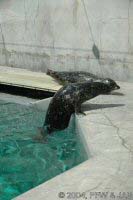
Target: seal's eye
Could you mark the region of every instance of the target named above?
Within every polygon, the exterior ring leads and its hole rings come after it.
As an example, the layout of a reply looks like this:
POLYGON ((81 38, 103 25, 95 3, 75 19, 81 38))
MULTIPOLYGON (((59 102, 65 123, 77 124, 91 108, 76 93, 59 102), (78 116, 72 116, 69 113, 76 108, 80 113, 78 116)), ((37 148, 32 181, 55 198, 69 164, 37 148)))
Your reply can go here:
POLYGON ((109 84, 109 81, 107 80, 106 79, 105 83, 109 84))

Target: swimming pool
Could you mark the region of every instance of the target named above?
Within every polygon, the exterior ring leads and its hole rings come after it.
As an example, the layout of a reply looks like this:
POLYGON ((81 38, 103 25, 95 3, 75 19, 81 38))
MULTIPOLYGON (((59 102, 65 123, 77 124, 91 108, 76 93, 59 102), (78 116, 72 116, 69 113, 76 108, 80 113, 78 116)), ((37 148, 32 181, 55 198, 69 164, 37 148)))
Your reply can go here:
POLYGON ((84 147, 77 132, 75 128, 74 118, 72 118, 69 127, 63 131, 53 133, 52 135, 48 137, 48 140, 46 144, 37 142, 33 138, 37 132, 37 127, 42 126, 45 116, 45 112, 38 111, 31 107, 24 105, 2 101, 0 101, 0 200, 8 200, 25 192, 34 187, 71 168, 81 163, 87 159, 87 155, 84 149, 84 147))

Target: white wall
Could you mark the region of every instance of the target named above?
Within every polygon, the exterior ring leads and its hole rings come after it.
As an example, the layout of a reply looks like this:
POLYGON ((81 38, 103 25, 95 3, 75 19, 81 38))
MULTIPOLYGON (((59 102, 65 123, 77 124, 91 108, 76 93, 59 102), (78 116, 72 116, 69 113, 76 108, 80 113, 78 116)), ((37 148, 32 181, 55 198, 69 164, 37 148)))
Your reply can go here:
POLYGON ((5 65, 14 67, 27 68, 36 71, 44 71, 48 68, 59 70, 84 70, 92 72, 96 74, 112 77, 119 80, 126 80, 133 81, 133 0, 53 0, 0 0, 0 65, 5 65), (94 41, 100 50, 101 55, 100 66, 92 52, 92 48, 94 41))

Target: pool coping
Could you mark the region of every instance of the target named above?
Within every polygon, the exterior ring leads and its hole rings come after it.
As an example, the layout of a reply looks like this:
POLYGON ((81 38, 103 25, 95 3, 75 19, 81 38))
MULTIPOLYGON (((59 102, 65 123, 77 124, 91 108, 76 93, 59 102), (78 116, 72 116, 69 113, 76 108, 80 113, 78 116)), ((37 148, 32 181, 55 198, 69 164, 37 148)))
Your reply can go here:
MULTIPOLYGON (((113 191, 113 195, 117 198, 120 192, 133 192, 132 186, 133 182, 132 174, 133 172, 132 168, 133 152, 132 148, 133 146, 133 138, 132 134, 133 126, 132 124, 133 118, 132 112, 133 108, 133 94, 130 92, 133 88, 133 83, 120 82, 120 86, 124 89, 120 90, 126 95, 122 96, 100 96, 91 101, 91 106, 86 113, 88 116, 75 115, 76 125, 78 127, 81 137, 90 156, 88 160, 73 168, 32 189, 25 193, 15 198, 17 200, 45 200, 68 199, 68 195, 72 195, 83 194, 80 199, 86 198, 87 199, 95 199, 96 192, 106 192, 107 200, 111 199, 110 195, 113 191), (92 109, 94 105, 98 105, 98 104, 104 107, 100 109, 92 109), (111 102, 113 104, 108 104, 111 102), (110 105, 109 107, 106 105, 110 105)), ((46 99, 31 104, 31 106, 35 106, 35 108, 40 109, 46 110, 50 99, 46 99)), ((90 105, 87 102, 83 107, 86 111, 86 106, 90 105)))

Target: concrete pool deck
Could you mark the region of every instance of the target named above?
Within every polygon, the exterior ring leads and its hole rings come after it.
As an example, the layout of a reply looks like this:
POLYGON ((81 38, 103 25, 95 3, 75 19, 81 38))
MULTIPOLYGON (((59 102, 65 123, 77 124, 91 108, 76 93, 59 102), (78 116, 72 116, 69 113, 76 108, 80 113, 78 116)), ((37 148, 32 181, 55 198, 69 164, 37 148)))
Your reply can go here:
MULTIPOLYGON (((90 156, 89 160, 67 171, 29 191, 15 198, 17 200, 48 200, 71 199, 80 193, 84 193, 84 195, 80 197, 75 199, 82 199, 103 200, 101 199, 112 200, 126 199, 133 200, 133 83, 119 82, 121 89, 117 92, 121 92, 116 95, 108 95, 100 96, 88 102, 83 105, 83 109, 86 113, 86 116, 81 116, 83 115, 76 116, 76 123, 86 148, 90 156), (106 197, 101 196, 103 191, 106 197)), ((39 108, 45 109, 45 106, 48 105, 48 100, 44 100, 35 103, 35 106, 39 108)))

